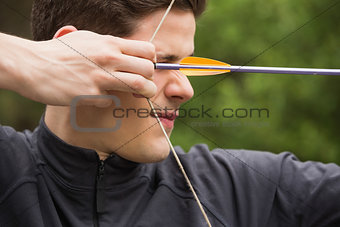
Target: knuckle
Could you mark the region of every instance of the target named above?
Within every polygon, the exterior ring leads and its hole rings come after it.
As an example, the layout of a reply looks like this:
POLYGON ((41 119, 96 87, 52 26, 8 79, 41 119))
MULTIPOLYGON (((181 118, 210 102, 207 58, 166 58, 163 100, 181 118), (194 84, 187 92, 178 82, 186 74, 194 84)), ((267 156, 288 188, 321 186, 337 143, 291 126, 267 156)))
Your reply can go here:
POLYGON ((121 49, 123 44, 122 43, 122 39, 118 37, 110 36, 109 36, 108 40, 108 44, 110 48, 108 48, 110 51, 111 52, 121 53, 122 52, 121 49))
POLYGON ((114 36, 108 35, 104 35, 105 39, 107 43, 107 44, 112 45, 117 45, 119 42, 119 38, 114 36))
POLYGON ((97 86, 100 85, 105 78, 105 75, 103 75, 103 72, 97 72, 93 75, 92 79, 92 83, 97 86))
POLYGON ((148 51, 152 54, 155 54, 156 50, 155 46, 153 46, 155 45, 149 42, 146 42, 146 47, 148 51))
POLYGON ((155 95, 157 91, 157 86, 153 83, 151 82, 149 85, 148 89, 149 90, 145 91, 145 96, 147 97, 151 97, 155 95))
POLYGON ((121 59, 120 55, 113 52, 109 52, 111 53, 107 53, 107 58, 106 56, 107 63, 110 63, 110 65, 116 65, 121 63, 121 59))
POLYGON ((104 50, 101 54, 96 57, 96 61, 99 65, 104 66, 109 65, 107 64, 113 65, 118 64, 120 62, 120 58, 119 55, 113 52, 105 51, 104 50))
POLYGON ((133 91, 137 92, 138 94, 143 95, 147 97, 151 97, 156 93, 157 89, 156 85, 152 82, 142 77, 140 77, 135 80, 132 87, 133 91))
POLYGON ((100 52, 98 51, 97 53, 92 55, 91 57, 90 55, 90 60, 94 62, 94 63, 99 65, 101 66, 105 64, 108 60, 105 52, 101 51, 100 52))
POLYGON ((147 82, 145 78, 140 77, 136 79, 135 79, 132 84, 132 89, 136 91, 139 91, 140 92, 144 90, 147 82))
POLYGON ((100 91, 97 87, 92 87, 88 89, 88 94, 90 95, 97 96, 95 95, 100 95, 101 92, 100 91))
POLYGON ((146 47, 145 49, 147 50, 147 54, 150 60, 153 60, 156 54, 156 49, 154 45, 152 43, 148 42, 146 43, 146 47))
POLYGON ((147 61, 145 65, 145 71, 146 75, 144 76, 151 77, 152 77, 154 73, 154 66, 153 62, 149 61, 147 61))

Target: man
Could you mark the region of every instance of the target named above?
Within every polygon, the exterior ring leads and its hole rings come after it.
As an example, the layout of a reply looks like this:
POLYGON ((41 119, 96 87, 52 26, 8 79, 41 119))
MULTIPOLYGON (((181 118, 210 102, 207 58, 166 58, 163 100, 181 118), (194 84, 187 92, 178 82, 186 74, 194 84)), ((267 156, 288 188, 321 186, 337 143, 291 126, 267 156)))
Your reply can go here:
MULTIPOLYGON (((175 109, 193 96, 193 90, 187 78, 178 71, 153 71, 153 61, 177 63, 183 58, 192 55, 194 48, 195 19, 202 13, 206 1, 177 0, 152 45, 148 43, 169 4, 168 0, 98 0, 78 1, 72 0, 48 1, 36 0, 33 9, 33 32, 35 40, 48 40, 54 37, 59 40, 41 42, 50 45, 44 52, 37 48, 42 56, 54 53, 60 61, 43 61, 45 65, 40 65, 39 56, 31 56, 37 70, 29 73, 21 71, 12 73, 2 73, 0 79, 1 87, 15 91, 29 98, 48 104, 40 125, 34 132, 19 133, 8 127, 0 127, 0 169, 0 226, 207 226, 176 164, 165 139, 153 116, 141 118, 133 111, 122 119, 120 130, 109 132, 84 132, 75 130, 70 123, 70 102, 77 95, 109 95, 119 98, 122 110, 149 108, 145 99, 136 97, 133 93, 148 96, 161 112, 161 121, 169 136, 173 128, 174 114, 164 110, 175 109), (109 42, 111 49, 92 49, 91 42, 109 42), (63 75, 45 75, 42 68, 61 71, 63 75), (100 36, 78 29, 92 31, 109 36, 100 36), (84 43, 89 43, 89 49, 84 48, 84 43), (79 38, 79 42, 74 42, 75 37, 79 38)), ((262 152, 218 149, 210 152, 205 144, 193 147, 187 155, 178 146, 177 151, 195 187, 212 226, 340 226, 340 168, 334 164, 327 165, 309 162, 301 163, 293 155, 286 153, 278 155, 262 152)), ((112 117, 112 110, 116 108, 115 104, 105 99, 84 99, 76 109, 77 124, 85 128, 110 128, 115 126, 118 120, 112 117)))

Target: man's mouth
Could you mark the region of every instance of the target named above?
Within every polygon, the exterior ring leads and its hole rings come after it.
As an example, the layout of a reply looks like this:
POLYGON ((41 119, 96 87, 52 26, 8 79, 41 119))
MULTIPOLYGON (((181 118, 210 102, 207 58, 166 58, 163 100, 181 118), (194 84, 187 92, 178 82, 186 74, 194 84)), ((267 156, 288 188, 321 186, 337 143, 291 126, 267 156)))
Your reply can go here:
MULTIPOLYGON (((170 113, 168 112, 156 112, 158 117, 160 120, 163 126, 167 129, 172 129, 174 126, 174 122, 177 116, 176 112, 175 111, 170 113)), ((156 118, 155 114, 153 113, 151 113, 151 116, 155 118, 156 118)))

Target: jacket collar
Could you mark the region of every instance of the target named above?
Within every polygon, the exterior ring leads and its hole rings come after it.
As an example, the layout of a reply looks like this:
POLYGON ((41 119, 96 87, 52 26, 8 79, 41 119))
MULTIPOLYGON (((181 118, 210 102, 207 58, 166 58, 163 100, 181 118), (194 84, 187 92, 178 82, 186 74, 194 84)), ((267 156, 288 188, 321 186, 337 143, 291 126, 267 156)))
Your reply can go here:
MULTIPOLYGON (((94 186, 100 164, 100 160, 98 154, 93 150, 75 146, 68 144, 55 135, 47 126, 44 121, 44 115, 36 132, 36 141, 37 147, 43 162, 48 168, 52 172, 60 177, 69 184, 76 186, 90 187, 94 186)), ((146 164, 135 163, 122 158, 115 154, 111 154, 104 162, 104 172, 105 184, 110 185, 114 185, 128 182, 139 176, 142 172, 140 170, 144 168, 146 164)))

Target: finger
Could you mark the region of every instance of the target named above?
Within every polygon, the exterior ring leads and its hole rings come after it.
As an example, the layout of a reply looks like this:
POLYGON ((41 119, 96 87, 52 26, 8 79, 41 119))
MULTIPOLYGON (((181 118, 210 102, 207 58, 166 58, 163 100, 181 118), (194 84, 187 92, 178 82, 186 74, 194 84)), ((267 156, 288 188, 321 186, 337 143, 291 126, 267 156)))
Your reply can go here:
POLYGON ((117 41, 123 54, 134 56, 147 59, 151 61, 154 61, 156 55, 155 52, 155 47, 152 43, 143 41, 131 40, 119 38, 118 37, 116 41, 117 41))
POLYGON ((101 79, 100 85, 102 90, 108 90, 128 92, 133 93, 147 97, 151 97, 154 96, 157 90, 155 83, 147 79, 140 75, 131 73, 123 72, 114 72, 111 76, 106 74, 106 78, 102 80, 101 79))
POLYGON ((141 75, 146 78, 151 80, 153 79, 154 71, 155 71, 153 62, 152 61, 137 57, 126 55, 122 55, 119 60, 119 62, 115 67, 116 71, 125 72, 141 75))

